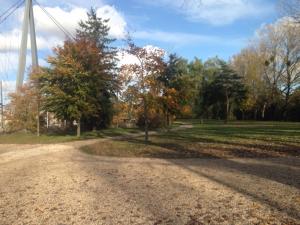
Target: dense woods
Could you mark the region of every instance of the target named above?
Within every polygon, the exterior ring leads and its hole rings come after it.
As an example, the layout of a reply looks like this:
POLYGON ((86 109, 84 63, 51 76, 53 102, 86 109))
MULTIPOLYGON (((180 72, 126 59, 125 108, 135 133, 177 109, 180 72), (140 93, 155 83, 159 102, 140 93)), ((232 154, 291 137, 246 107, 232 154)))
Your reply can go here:
POLYGON ((163 49, 151 46, 142 47, 137 45, 131 40, 127 41, 127 47, 120 49, 113 47, 115 42, 108 35, 109 29, 107 21, 97 17, 95 10, 91 10, 88 15, 88 20, 80 23, 75 38, 66 40, 63 45, 55 48, 52 55, 48 59, 49 66, 33 71, 26 86, 21 90, 11 95, 11 102, 9 106, 8 115, 11 130, 27 129, 32 131, 45 124, 45 115, 49 113, 58 121, 70 127, 77 127, 77 136, 81 134, 81 129, 87 130, 100 129, 111 125, 116 126, 139 126, 145 130, 145 138, 147 142, 149 129, 161 127, 169 128, 175 118, 223 119, 225 123, 231 120, 275 120, 300 121, 300 26, 297 13, 293 8, 286 6, 283 11, 290 17, 284 17, 273 24, 269 24, 262 27, 255 38, 251 40, 249 46, 234 56, 227 62, 217 57, 202 61, 196 57, 190 61, 172 53, 168 56, 163 49), (120 64, 117 55, 121 52, 122 57, 132 56, 136 60, 129 64, 120 64))

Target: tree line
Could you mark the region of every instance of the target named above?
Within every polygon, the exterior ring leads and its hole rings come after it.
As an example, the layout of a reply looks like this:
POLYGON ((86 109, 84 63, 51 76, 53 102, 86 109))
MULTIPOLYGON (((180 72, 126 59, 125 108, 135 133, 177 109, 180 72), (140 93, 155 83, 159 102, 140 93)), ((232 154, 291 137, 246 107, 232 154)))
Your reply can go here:
POLYGON ((77 133, 79 137, 82 129, 86 130, 101 129, 112 124, 118 126, 124 123, 132 123, 145 129, 145 140, 148 141, 148 129, 160 127, 169 127, 175 118, 186 118, 219 119, 227 122, 232 119, 265 120, 283 120, 300 121, 300 34, 299 23, 291 17, 286 17, 271 25, 266 25, 257 35, 250 45, 234 56, 227 62, 217 57, 212 58, 202 62, 198 57, 190 61, 173 53, 166 57, 165 50, 154 47, 139 47, 130 39, 126 40, 127 46, 121 50, 114 47, 114 40, 109 37, 108 21, 98 17, 93 9, 88 14, 88 20, 80 23, 74 39, 67 39, 64 43, 53 50, 53 55, 48 57, 48 67, 34 68, 27 83, 16 92, 11 94, 11 101, 7 109, 7 119, 10 130, 34 130, 45 127, 45 113, 51 113, 56 120, 62 122, 68 128, 77 127, 77 133), (118 55, 121 51, 126 56, 134 56, 136 62, 119 66, 118 55))

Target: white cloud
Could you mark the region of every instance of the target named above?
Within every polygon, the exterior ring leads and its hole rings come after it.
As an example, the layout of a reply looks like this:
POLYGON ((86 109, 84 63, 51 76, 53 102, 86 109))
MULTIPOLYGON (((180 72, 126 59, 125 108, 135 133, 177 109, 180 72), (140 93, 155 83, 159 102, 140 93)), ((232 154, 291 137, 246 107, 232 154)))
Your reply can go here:
POLYGON ((127 24, 123 16, 120 12, 118 12, 114 6, 106 5, 97 9, 97 13, 98 17, 100 17, 104 19, 109 19, 108 25, 110 26, 110 35, 114 38, 121 39, 125 37, 126 33, 126 28, 127 24))
POLYGON ((9 98, 9 94, 14 92, 16 88, 16 81, 3 81, 3 98, 5 106, 7 104, 8 104, 10 99, 9 98))
MULTIPOLYGON (((36 27, 37 41, 37 45, 39 50, 51 49, 59 44, 61 44, 66 37, 66 36, 55 24, 38 6, 34 6, 35 23, 36 27)), ((82 20, 85 21, 87 18, 87 9, 78 7, 70 10, 66 10, 59 7, 46 7, 45 9, 70 33, 74 35, 78 27, 78 23, 82 20)), ((109 19, 108 25, 111 27, 109 34, 112 38, 120 39, 125 37, 125 32, 127 24, 122 14, 118 12, 114 6, 105 5, 97 9, 97 15, 104 19, 109 19)), ((9 31, 0 33, 0 51, 14 51, 18 50, 20 45, 21 39, 21 26, 23 19, 23 15, 18 13, 18 23, 15 23, 15 27, 12 27, 9 31)), ((30 47, 30 41, 28 41, 28 47, 30 47)))
POLYGON ((20 43, 20 30, 18 29, 14 29, 14 30, 4 33, 0 33, 0 52, 3 51, 7 52, 8 51, 15 51, 19 49, 20 43))
POLYGON ((15 78, 16 70, 18 63, 18 54, 17 52, 9 53, 1 53, 0 51, 0 80, 3 80, 3 92, 4 104, 7 104, 9 100, 8 95, 10 93, 14 91, 15 89, 16 83, 15 78))
MULTIPOLYGON (((61 24, 62 24, 65 29, 72 34, 74 34, 79 22, 82 19, 86 19, 86 10, 83 8, 75 8, 69 11, 63 10, 62 8, 58 7, 50 8, 52 7, 46 7, 47 12, 52 16, 61 24)), ((55 24, 38 6, 34 6, 34 11, 36 30, 37 34, 40 35, 46 36, 47 35, 54 36, 58 37, 62 39, 65 38, 65 35, 55 24)), ((22 16, 19 20, 23 20, 22 16)))
MULTIPOLYGON (((106 4, 104 0, 63 0, 65 1, 59 0, 50 0, 52 1, 46 0, 38 0, 39 3, 44 6, 49 6, 51 7, 59 5, 63 7, 64 8, 73 8, 79 6, 86 8, 95 7, 97 8, 102 6, 106 4)), ((4 0, 0 3, 3 4, 3 8, 6 9, 17 1, 14 0, 4 0)))
POLYGON ((17 52, 9 52, 1 53, 0 51, 0 79, 1 79, 5 80, 11 78, 9 77, 11 73, 12 72, 16 72, 16 71, 18 64, 18 58, 19 56, 17 52))
MULTIPOLYGON (((10 52, 19 51, 21 39, 21 30, 19 29, 15 29, 15 30, 0 34, 0 52, 10 52)), ((40 35, 39 34, 36 38, 38 50, 52 49, 55 45, 56 46, 62 43, 63 39, 59 38, 54 35, 49 35, 46 39, 46 36, 40 35)), ((30 49, 30 37, 28 37, 28 49, 30 49)))
MULTIPOLYGON (((0 73, 4 74, 5 73, 15 74, 18 66, 18 52, 21 40, 21 29, 23 18, 23 9, 20 9, 13 20, 14 22, 12 27, 4 32, 0 32, 0 73)), ((38 6, 34 6, 35 23, 36 27, 37 41, 37 46, 40 53, 45 50, 48 52, 54 47, 61 44, 65 38, 65 34, 52 22, 38 6)), ((88 9, 80 7, 63 8, 59 7, 44 7, 59 23, 63 25, 66 30, 74 35, 76 30, 78 27, 78 22, 87 19, 87 13, 88 9)), ((123 16, 114 6, 107 5, 103 5, 97 9, 97 15, 104 19, 109 19, 108 24, 111 28, 109 35, 113 38, 119 39, 124 37, 127 24, 123 16)), ((30 59, 30 57, 27 57, 27 66, 29 66, 30 59)), ((40 63, 45 64, 45 60, 39 59, 40 63)), ((28 37, 28 50, 30 47, 30 40, 28 37)), ((75 2, 81 2, 73 0, 75 2)))
MULTIPOLYGON (((123 65, 136 64, 140 64, 140 62, 137 57, 132 54, 129 53, 125 50, 121 50, 117 52, 117 57, 119 61, 118 66, 120 67, 123 65)), ((142 47, 148 52, 151 53, 151 52, 161 56, 164 57, 166 53, 165 50, 159 47, 151 45, 146 45, 142 47)))
POLYGON ((202 0, 162 0, 158 1, 142 0, 149 4, 160 6, 162 5, 169 8, 174 9, 179 13, 184 14, 190 21, 201 22, 207 22, 213 25, 223 25, 230 24, 240 19, 250 17, 254 17, 264 15, 269 13, 273 11, 273 7, 269 4, 262 0, 202 0))
POLYGON ((128 53, 129 52, 123 51, 118 51, 117 55, 118 61, 119 59, 118 64, 118 66, 121 67, 122 65, 137 64, 139 63, 138 59, 133 55, 128 53))
POLYGON ((138 39, 144 39, 169 43, 178 45, 191 44, 197 42, 201 42, 214 41, 215 37, 213 37, 202 35, 186 33, 176 32, 167 32, 155 30, 156 31, 138 31, 133 34, 134 37, 138 39))
POLYGON ((14 91, 16 86, 16 81, 3 81, 3 92, 8 93, 10 93, 14 91))
MULTIPOLYGON (((47 12, 52 16, 69 32, 74 35, 78 27, 78 23, 82 20, 85 21, 87 18, 87 9, 78 7, 74 8, 70 10, 65 10, 59 7, 46 7, 47 12)), ((104 19, 109 19, 108 26, 111 28, 109 32, 110 36, 114 38, 123 38, 125 34, 126 26, 126 22, 124 18, 120 12, 118 12, 114 6, 106 5, 98 8, 96 12, 98 16, 104 19)), ((34 6, 35 21, 36 25, 36 29, 38 34, 42 34, 54 36, 64 38, 65 34, 58 28, 38 6, 34 6)))
POLYGON ((236 45, 240 46, 241 44, 245 43, 246 39, 244 38, 227 38, 216 36, 187 33, 179 32, 167 32, 156 30, 152 31, 138 31, 134 33, 133 32, 133 37, 137 39, 142 39, 155 41, 159 42, 163 42, 179 46, 197 44, 213 44, 217 45, 219 44, 231 46, 236 46, 236 45))

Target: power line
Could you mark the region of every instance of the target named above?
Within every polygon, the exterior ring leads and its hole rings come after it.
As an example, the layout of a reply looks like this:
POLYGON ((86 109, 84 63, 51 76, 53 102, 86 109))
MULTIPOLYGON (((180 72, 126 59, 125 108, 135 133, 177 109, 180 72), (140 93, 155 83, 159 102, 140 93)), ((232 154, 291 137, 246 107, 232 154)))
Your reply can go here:
POLYGON ((22 1, 24 0, 19 1, 21 0, 19 0, 15 3, 0 15, 0 19, 2 17, 15 7, 22 1))
POLYGON ((4 110, 3 95, 3 82, 1 79, 0 87, 1 91, 0 89, 1 93, 0 92, 1 105, 1 128, 3 132, 4 126, 4 110))
POLYGON ((22 6, 25 0, 21 0, 19 1, 14 4, 8 9, 3 13, 0 16, 0 25, 5 21, 9 18, 8 17, 12 15, 16 10, 22 6))
POLYGON ((64 27, 64 26, 57 21, 46 9, 37 2, 37 0, 34 0, 34 1, 41 9, 52 21, 65 35, 71 39, 75 39, 75 37, 65 28, 64 27))

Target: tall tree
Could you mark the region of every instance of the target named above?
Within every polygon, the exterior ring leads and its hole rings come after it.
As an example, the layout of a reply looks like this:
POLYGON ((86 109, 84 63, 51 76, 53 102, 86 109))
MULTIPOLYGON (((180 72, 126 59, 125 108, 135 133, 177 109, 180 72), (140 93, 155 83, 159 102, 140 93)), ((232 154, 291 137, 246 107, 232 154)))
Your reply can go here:
POLYGON ((200 79, 199 83, 199 87, 197 95, 195 105, 196 103, 195 109, 196 107, 196 115, 202 118, 204 117, 211 118, 215 118, 219 117, 219 110, 215 110, 218 106, 214 104, 216 101, 214 93, 215 93, 214 88, 211 84, 215 79, 216 75, 220 73, 220 60, 218 57, 214 57, 209 59, 204 62, 202 72, 202 79, 200 79), (213 115, 212 111, 217 111, 216 114, 218 115, 213 115))
POLYGON ((246 113, 252 114, 248 118, 258 119, 259 116, 258 113, 261 112, 261 118, 265 117, 264 116, 265 107, 267 106, 268 100, 267 85, 264 79, 265 66, 264 62, 265 58, 263 58, 258 49, 253 46, 249 46, 241 51, 239 54, 234 56, 231 63, 233 67, 242 78, 246 86, 248 91, 247 93, 247 97, 244 101, 241 109, 243 113, 243 118, 246 113))
POLYGON ((183 106, 186 99, 186 95, 185 94, 188 89, 187 86, 183 86, 183 78, 187 72, 187 66, 186 61, 179 57, 175 54, 170 54, 164 72, 159 75, 158 79, 162 84, 162 94, 161 101, 165 118, 167 128, 171 125, 171 117, 180 114, 181 107, 183 106))
POLYGON ((293 18, 296 22, 300 23, 300 0, 280 0, 278 5, 280 10, 284 16, 287 16, 293 18))
MULTIPOLYGON (((87 49, 88 47, 92 48, 92 45, 88 46, 85 41, 65 41, 63 48, 58 46, 55 50, 55 56, 49 57, 48 62, 51 66, 32 78, 38 80, 41 92, 44 98, 43 105, 43 109, 53 113, 59 119, 71 121, 76 121, 77 125, 77 136, 80 136, 81 123, 83 116, 90 116, 96 113, 96 107, 95 103, 97 100, 90 94, 91 90, 90 85, 92 82, 93 78, 92 74, 85 70, 81 63, 79 56, 82 48, 87 49)), ((91 49, 87 51, 93 51, 91 49)))
POLYGON ((244 85, 240 76, 232 69, 231 69, 229 65, 223 61, 219 61, 220 66, 220 70, 216 76, 213 82, 208 86, 208 90, 207 97, 211 104, 221 103, 224 107, 225 117, 225 123, 228 123, 229 116, 233 103, 240 104, 245 97, 246 89, 244 85))
POLYGON ((281 111, 281 116, 282 118, 286 117, 290 97, 294 90, 299 86, 300 78, 300 70, 299 72, 300 60, 299 56, 300 50, 300 25, 295 23, 290 18, 282 18, 274 24, 270 24, 265 26, 261 29, 257 38, 253 45, 245 49, 237 56, 233 60, 234 67, 246 78, 245 80, 249 87, 258 98, 257 103, 261 105, 262 112, 261 116, 264 120, 266 110, 269 110, 269 118, 274 119, 276 111, 281 111), (253 82, 253 87, 250 87, 250 82, 253 82))
POLYGON ((6 106, 5 115, 8 122, 8 126, 7 131, 17 131, 24 130, 32 132, 36 132, 38 123, 36 122, 40 119, 39 114, 38 104, 39 96, 38 91, 36 87, 36 83, 29 80, 25 85, 16 92, 10 94, 10 103, 6 106))
POLYGON ((84 50, 81 54, 80 59, 85 70, 90 72, 93 76, 90 88, 91 90, 90 94, 97 101, 93 104, 97 104, 97 113, 92 116, 86 117, 84 119, 86 125, 89 129, 94 128, 99 128, 107 126, 110 122, 112 118, 113 109, 112 98, 115 97, 119 88, 117 78, 118 71, 117 66, 118 59, 117 58, 117 49, 111 45, 115 40, 109 36, 110 27, 108 25, 109 20, 104 20, 98 16, 96 10, 92 8, 88 14, 88 20, 79 22, 79 28, 76 35, 76 40, 86 40, 87 43, 95 43, 96 52, 91 52, 84 50))
POLYGON ((35 78, 39 81, 42 93, 45 100, 44 109, 55 114, 58 119, 66 119, 71 121, 76 120, 77 124, 77 135, 80 135, 80 130, 82 121, 87 129, 103 127, 109 123, 112 117, 113 109, 111 99, 114 96, 118 86, 116 79, 116 53, 114 48, 110 47, 112 41, 109 37, 107 21, 97 17, 95 9, 92 9, 88 14, 88 20, 79 24, 80 28, 76 34, 75 40, 65 40, 64 45, 54 49, 54 56, 49 57, 48 61, 51 68, 47 68, 35 78))
POLYGON ((278 29, 281 30, 280 37, 280 56, 282 61, 284 65, 284 70, 283 75, 280 81, 280 88, 284 96, 284 101, 285 101, 283 109, 283 117, 287 120, 287 111, 290 98, 295 89, 299 87, 300 81, 300 56, 299 58, 300 52, 300 24, 295 24, 289 20, 285 20, 278 24, 278 29))
POLYGON ((227 122, 229 118, 230 108, 231 107, 233 102, 237 103, 241 103, 241 102, 245 97, 246 90, 241 78, 238 74, 225 63, 221 61, 221 73, 216 77, 215 84, 217 88, 218 86, 218 92, 225 97, 226 114, 225 115, 225 122, 227 122))
POLYGON ((130 87, 135 87, 134 89, 138 91, 138 95, 141 101, 143 108, 143 115, 145 135, 145 141, 149 141, 149 111, 150 105, 157 97, 161 95, 161 90, 162 88, 160 82, 158 82, 158 77, 164 70, 165 65, 163 60, 164 52, 162 49, 156 48, 151 46, 141 47, 137 46, 129 39, 129 45, 127 51, 130 54, 136 59, 136 63, 131 64, 123 65, 121 69, 121 74, 127 77, 128 83, 130 83, 130 87))

